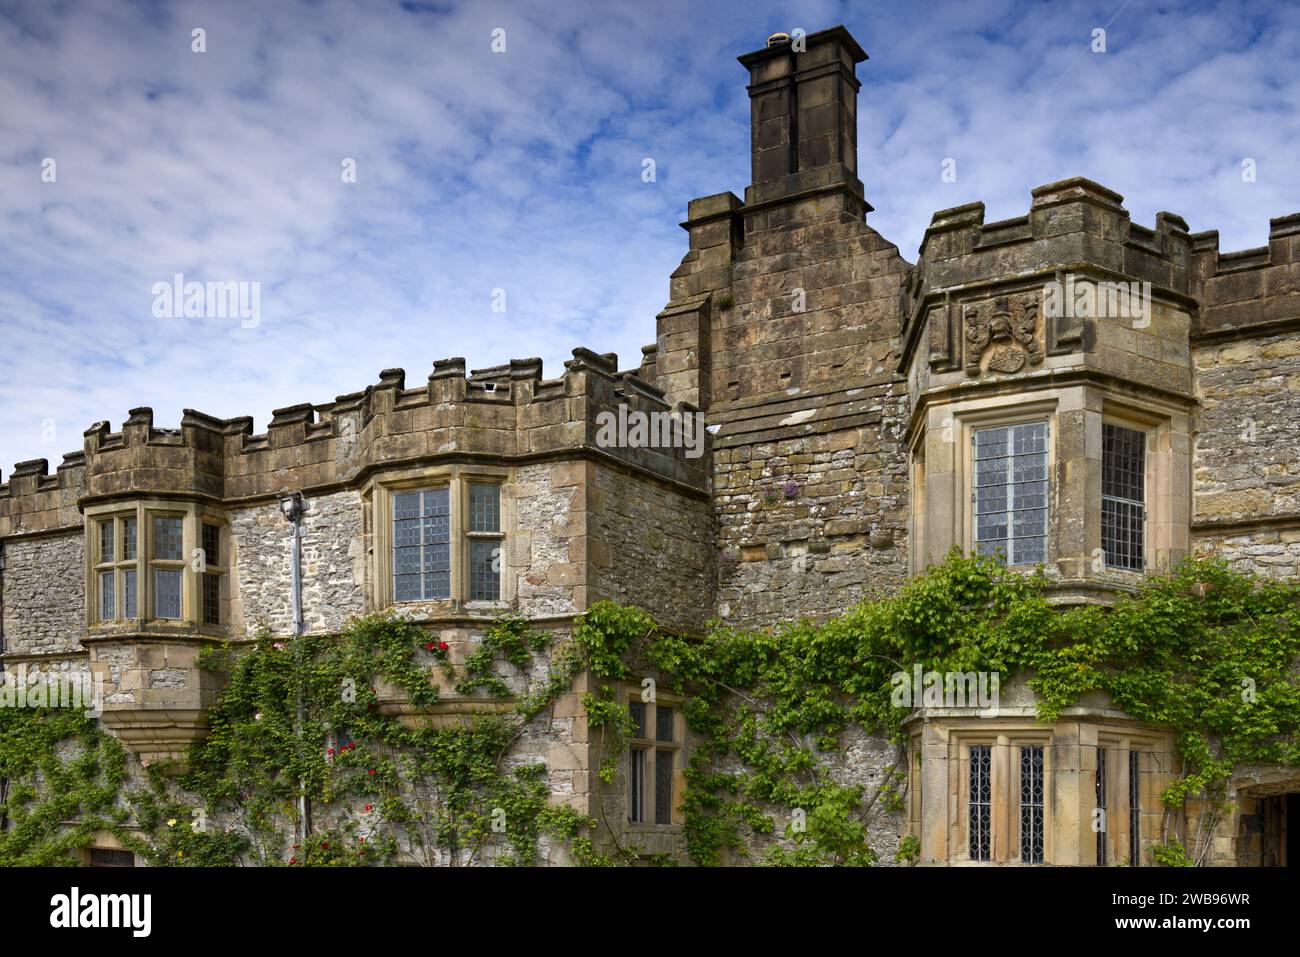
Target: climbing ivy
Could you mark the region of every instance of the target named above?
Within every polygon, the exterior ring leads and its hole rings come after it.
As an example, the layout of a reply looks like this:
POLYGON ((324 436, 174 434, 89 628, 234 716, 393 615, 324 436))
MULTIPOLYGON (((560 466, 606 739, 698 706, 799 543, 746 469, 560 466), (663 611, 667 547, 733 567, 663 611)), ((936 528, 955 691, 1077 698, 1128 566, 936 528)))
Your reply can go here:
POLYGON ((120 833, 128 814, 117 801, 126 779, 125 751, 117 740, 99 730, 95 719, 79 709, 34 709, 9 707, 0 709, 0 865, 64 866, 79 863, 77 851, 88 843, 90 835, 100 830, 120 833))
MULTIPOLYGON (((776 865, 866 865, 877 861, 872 826, 901 808, 903 722, 910 712, 892 704, 892 675, 919 665, 926 671, 1028 674, 1042 720, 1052 720, 1086 692, 1106 691, 1129 715, 1174 730, 1184 772, 1162 797, 1171 809, 1195 797, 1222 811, 1227 776, 1241 763, 1300 764, 1300 586, 1248 577, 1212 560, 1190 561, 1105 608, 1054 608, 1046 575, 1010 572, 992 559, 952 556, 891 596, 865 602, 819 625, 799 621, 759 632, 714 625, 701 637, 662 629, 645 610, 600 602, 577 619, 571 638, 560 643, 519 617, 498 619, 458 668, 432 632, 400 617, 374 616, 353 621, 340 635, 279 640, 270 635, 207 652, 201 664, 229 677, 210 715, 211 731, 181 768, 152 765, 143 787, 127 788, 126 757, 118 743, 79 712, 0 709, 0 864, 71 863, 93 832, 105 829, 155 864, 355 865, 388 863, 400 856, 428 862, 532 864, 543 840, 563 844, 580 864, 608 864, 649 857, 606 821, 613 847, 597 847, 592 820, 553 800, 544 763, 520 759, 516 745, 529 730, 545 730, 549 708, 585 674, 581 703, 602 760, 596 772, 606 787, 615 783, 632 724, 625 695, 648 677, 680 697, 693 740, 682 806, 686 851, 700 865, 743 858, 759 845, 758 862, 776 865), (892 759, 868 784, 842 776, 848 750, 891 741, 892 759), (421 716, 439 701, 438 685, 482 703, 471 713, 421 716), (321 823, 306 841, 295 839, 300 791, 321 823), (411 705, 404 714, 380 706, 380 684, 398 687, 411 705)), ((1152 855, 1159 864, 1197 863, 1197 838, 1167 833, 1152 855)), ((915 861, 920 845, 905 837, 895 859, 915 861)))

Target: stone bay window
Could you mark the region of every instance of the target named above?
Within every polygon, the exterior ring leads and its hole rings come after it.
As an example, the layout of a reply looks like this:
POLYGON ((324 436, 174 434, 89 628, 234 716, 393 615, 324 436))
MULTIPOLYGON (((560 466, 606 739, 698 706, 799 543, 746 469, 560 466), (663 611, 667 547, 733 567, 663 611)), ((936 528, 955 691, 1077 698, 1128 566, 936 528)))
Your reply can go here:
POLYGON ((913 574, 939 561, 955 546, 967 554, 993 555, 1011 567, 1029 569, 1042 564, 1056 587, 1083 597, 1101 588, 1132 587, 1148 569, 1172 567, 1188 550, 1190 419, 1174 408, 1123 401, 1099 389, 1081 387, 1028 393, 1021 396, 937 404, 920 409, 911 446, 913 574))
POLYGON ((125 628, 147 630, 219 630, 224 623, 227 595, 224 589, 225 555, 223 517, 195 503, 151 500, 88 506, 85 513, 87 550, 87 620, 91 630, 119 631, 125 628))
POLYGON ((1150 865, 1150 845, 1158 840, 1163 809, 1159 795, 1175 778, 1176 757, 1172 736, 1126 719, 1116 720, 1106 706, 1081 708, 1079 715, 1047 724, 1022 715, 1023 688, 1011 687, 1012 707, 995 716, 960 713, 961 709, 919 709, 910 720, 909 769, 910 831, 920 839, 922 862, 973 865, 1021 865, 1048 864, 1081 866, 1150 865))

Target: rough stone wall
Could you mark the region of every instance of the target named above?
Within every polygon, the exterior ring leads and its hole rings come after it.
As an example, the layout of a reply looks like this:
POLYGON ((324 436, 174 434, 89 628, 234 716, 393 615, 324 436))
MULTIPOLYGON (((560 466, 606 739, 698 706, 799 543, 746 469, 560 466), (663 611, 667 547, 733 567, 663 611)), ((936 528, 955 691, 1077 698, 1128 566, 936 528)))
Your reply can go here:
POLYGON ((1204 346, 1195 351, 1198 396, 1203 406, 1194 457, 1195 514, 1193 531, 1198 552, 1224 558, 1235 568, 1273 577, 1300 576, 1300 335, 1288 334, 1261 339, 1204 346))
POLYGON ((894 246, 860 221, 813 222, 788 229, 772 229, 749 238, 733 270, 734 307, 717 313, 712 330, 712 400, 716 402, 848 379, 876 381, 889 378, 896 363, 900 322, 899 299, 909 267, 894 246))
POLYGON ((874 399, 888 417, 855 428, 717 450, 715 454, 715 497, 719 526, 719 615, 732 624, 756 627, 801 617, 818 618, 837 613, 867 596, 899 587, 907 578, 908 485, 907 460, 898 438, 906 401, 885 391, 874 399))
POLYGON ((646 608, 663 625, 693 632, 701 631, 713 611, 711 599, 715 553, 712 506, 706 499, 689 497, 669 486, 610 467, 595 466, 591 516, 599 543, 591 567, 593 593, 599 597, 646 608))
POLYGON ((13 540, 5 542, 5 568, 3 574, 3 622, 6 653, 15 655, 72 653, 82 650, 78 639, 85 632, 85 582, 83 532, 79 529, 74 533, 13 540))
POLYGON ((1202 347, 1195 351, 1197 391, 1202 407, 1194 461, 1195 521, 1236 520, 1282 515, 1300 515, 1300 335, 1294 334, 1202 347))
POLYGON ((581 463, 527 465, 518 469, 513 482, 505 493, 513 499, 515 510, 515 527, 506 531, 513 539, 510 573, 516 576, 517 612, 530 617, 576 614, 585 596, 580 590, 585 583, 581 569, 588 536, 584 489, 585 471, 581 463))
MULTIPOLYGON (((365 577, 366 559, 360 496, 354 490, 309 498, 310 509, 303 515, 302 561, 304 622, 307 632, 338 630, 350 618, 365 612, 365 577)), ((229 513, 233 545, 232 634, 254 634, 262 624, 283 635, 293 631, 290 581, 292 528, 274 503, 229 513)))

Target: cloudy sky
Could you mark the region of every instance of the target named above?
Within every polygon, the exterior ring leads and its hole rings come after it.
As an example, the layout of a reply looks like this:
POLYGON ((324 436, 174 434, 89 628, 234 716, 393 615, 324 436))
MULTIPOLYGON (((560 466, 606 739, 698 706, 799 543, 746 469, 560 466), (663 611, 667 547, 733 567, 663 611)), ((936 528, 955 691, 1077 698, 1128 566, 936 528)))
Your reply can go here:
POLYGON ((575 345, 620 353, 623 368, 637 364, 687 240, 678 225, 690 198, 745 187, 749 175, 746 75, 734 57, 761 46, 772 31, 846 24, 872 58, 860 67, 859 160, 875 226, 912 260, 932 211, 982 199, 989 221, 1025 213, 1033 186, 1080 174, 1119 190, 1136 222, 1152 225, 1159 209, 1181 213, 1195 231, 1218 228, 1223 251, 1265 244, 1269 218, 1300 210, 1300 8, 1284 3, 1026 2, 963 0, 951 3, 721 2, 398 2, 394 0, 206 0, 191 2, 0 0, 0 472, 33 457, 57 464, 97 419, 119 428, 130 407, 152 405, 157 426, 176 426, 185 406, 223 417, 251 414, 261 432, 274 408, 364 389, 385 367, 405 367, 410 385, 423 381, 436 358, 464 355, 472 368, 541 355, 552 377, 575 345), (260 283, 257 325, 235 319, 156 317, 153 286, 179 273, 188 280, 260 283), (1094 29, 1105 28, 1106 53, 1090 51, 1094 29), (1241 181, 1244 158, 1255 160, 1256 182, 1241 181), (956 182, 940 178, 945 158, 956 160, 956 182), (643 182, 643 159, 655 160, 655 182, 643 182), (504 30, 505 52, 493 52, 493 31, 504 30), (496 289, 505 290, 505 312, 492 310, 496 289), (345 161, 355 161, 355 182, 344 182, 345 161), (198 27, 207 51, 193 51, 198 27))

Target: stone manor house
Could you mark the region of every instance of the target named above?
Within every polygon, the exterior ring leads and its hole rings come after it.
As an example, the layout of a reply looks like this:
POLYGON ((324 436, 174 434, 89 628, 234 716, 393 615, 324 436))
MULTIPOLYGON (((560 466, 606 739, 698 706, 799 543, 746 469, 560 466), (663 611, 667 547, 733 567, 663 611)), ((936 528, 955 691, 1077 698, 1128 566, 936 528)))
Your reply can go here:
MULTIPOLYGON (((951 548, 1003 553, 1013 566, 1045 565, 1059 602, 1104 602, 1189 553, 1210 553, 1269 577, 1300 571, 1300 213, 1271 220, 1267 246, 1221 253, 1216 231, 1192 232, 1181 215, 1161 211, 1151 227, 1132 222, 1117 192, 1081 177, 1035 187, 1024 215, 987 223, 981 202, 936 212, 913 263, 870 226, 857 155, 857 68, 868 56, 842 26, 792 40, 780 34, 741 58, 751 100, 752 181, 741 199, 728 191, 690 201, 684 227, 689 241, 650 344, 634 364, 580 347, 552 379, 534 358, 467 372, 463 359, 438 359, 426 377, 391 368, 356 393, 276 410, 262 435, 247 417, 223 419, 186 409, 177 429, 156 427, 150 408, 133 409, 119 428, 97 422, 51 474, 44 460, 19 463, 0 487, 4 668, 90 670, 107 683, 103 725, 128 745, 133 761, 178 754, 203 734, 215 680, 194 665, 204 643, 292 630, 291 525, 279 507, 284 492, 302 492, 302 614, 306 632, 332 632, 356 614, 398 608, 430 626, 461 659, 492 618, 508 610, 561 633, 597 599, 637 604, 676 629, 699 630, 713 616, 742 627, 833 614, 940 561, 951 548), (709 428, 705 451, 599 444, 596 418, 621 406, 635 412, 702 411, 709 428), (1094 309, 1074 308, 1082 289, 1097 290, 1094 309)), ((883 862, 907 832, 920 838, 923 863, 1148 864, 1163 813, 1157 796, 1176 770, 1171 735, 1135 721, 1103 700, 1085 701, 1047 725, 1017 690, 1006 688, 996 715, 915 713, 906 812, 878 822, 883 862), (1098 805, 1113 823, 1100 838, 1089 825, 1098 805)), ((612 787, 601 784, 577 696, 567 695, 537 740, 554 794, 650 852, 681 854, 678 796, 690 741, 679 709, 661 699, 612 787)), ((1286 863, 1300 809, 1300 772, 1242 767, 1232 783, 1234 809, 1216 828, 1210 863, 1286 863)), ((882 741, 850 753, 845 775, 874 775, 891 749, 882 741)), ((474 705, 449 693, 435 707, 451 713, 474 705)), ((110 841, 87 852, 112 858, 110 841)))

